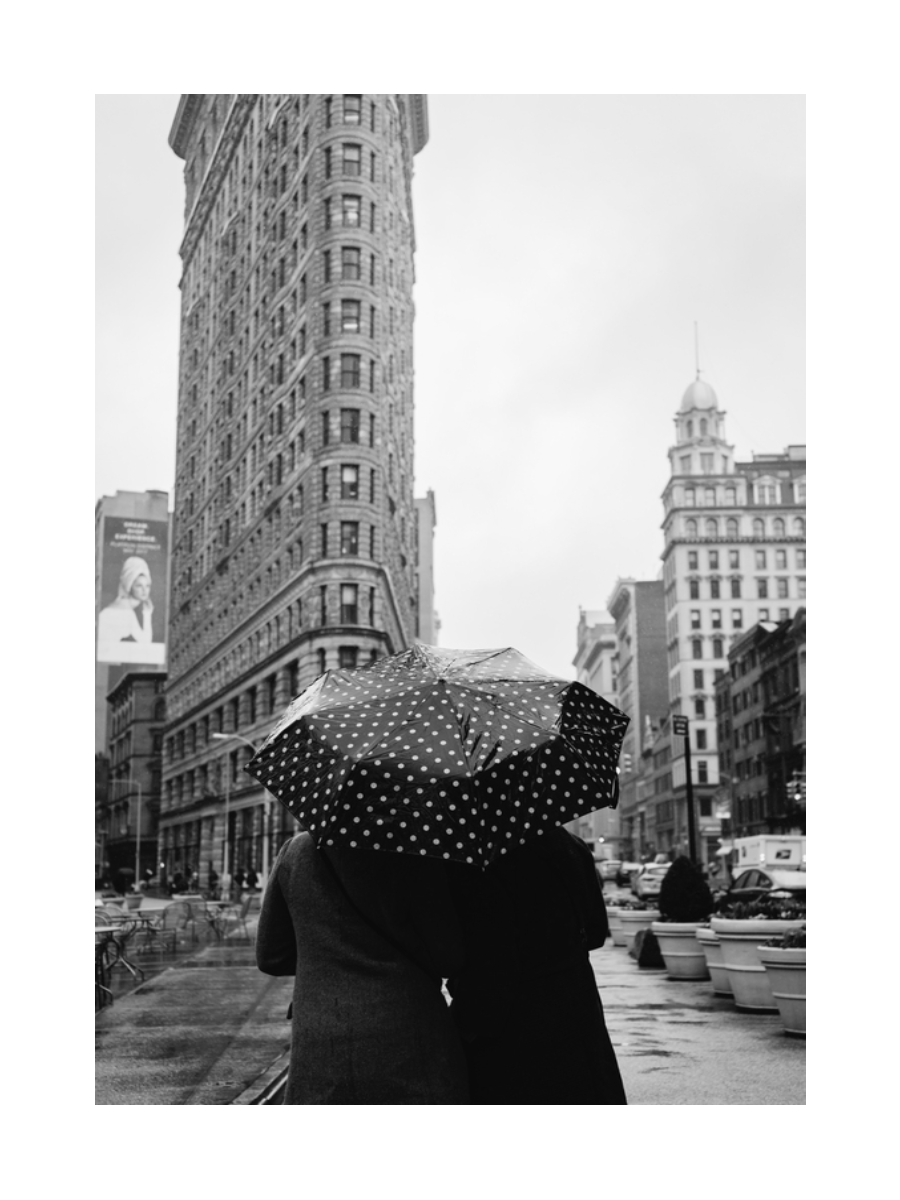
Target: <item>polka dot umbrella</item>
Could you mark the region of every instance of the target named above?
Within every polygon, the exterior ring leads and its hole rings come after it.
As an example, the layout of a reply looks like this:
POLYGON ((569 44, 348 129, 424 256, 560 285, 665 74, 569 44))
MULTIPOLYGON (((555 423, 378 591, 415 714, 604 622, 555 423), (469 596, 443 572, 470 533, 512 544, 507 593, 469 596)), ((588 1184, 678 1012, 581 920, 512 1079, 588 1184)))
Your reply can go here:
POLYGON ((416 644, 411 649, 355 669, 326 672, 291 704, 247 769, 320 841, 486 865, 513 847, 575 817, 618 803, 616 763, 629 718, 584 685, 553 677, 513 649, 454 650, 416 644))

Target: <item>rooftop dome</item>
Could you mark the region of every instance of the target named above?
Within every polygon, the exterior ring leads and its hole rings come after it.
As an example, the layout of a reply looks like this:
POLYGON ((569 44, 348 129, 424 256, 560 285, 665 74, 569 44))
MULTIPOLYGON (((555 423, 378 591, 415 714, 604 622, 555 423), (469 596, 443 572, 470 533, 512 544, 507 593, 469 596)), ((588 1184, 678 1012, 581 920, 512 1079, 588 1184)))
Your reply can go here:
POLYGON ((712 409, 717 408, 717 397, 711 386, 698 378, 688 386, 681 401, 680 411, 685 412, 695 409, 712 409))

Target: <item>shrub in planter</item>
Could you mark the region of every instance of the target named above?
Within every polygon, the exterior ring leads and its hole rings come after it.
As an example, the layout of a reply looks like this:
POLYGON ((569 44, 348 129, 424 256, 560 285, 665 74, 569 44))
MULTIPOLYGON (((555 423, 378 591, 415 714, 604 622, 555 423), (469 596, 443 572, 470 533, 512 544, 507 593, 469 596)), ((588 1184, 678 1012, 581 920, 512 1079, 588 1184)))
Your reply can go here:
POLYGON ((688 857, 680 856, 671 865, 663 878, 657 906, 661 914, 661 921, 684 923, 691 922, 703 922, 708 919, 715 906, 712 894, 699 868, 688 857))
POLYGON ((806 927, 799 929, 792 929, 759 943, 764 946, 782 949, 806 949, 806 927))
POLYGON ((646 928, 638 931, 635 935, 632 945, 628 950, 628 954, 635 959, 639 967, 650 968, 664 968, 666 964, 662 956, 657 938, 651 929, 646 928))
POLYGON ((749 902, 739 902, 731 905, 712 917, 711 926, 721 943, 723 963, 729 977, 735 1002, 738 1008, 754 1011, 776 1011, 777 1007, 764 964, 761 960, 759 947, 765 940, 803 927, 805 923, 805 904, 788 895, 775 894, 749 902))
POLYGON ((804 927, 790 929, 759 943, 757 950, 787 1035, 806 1037, 806 931, 804 927))

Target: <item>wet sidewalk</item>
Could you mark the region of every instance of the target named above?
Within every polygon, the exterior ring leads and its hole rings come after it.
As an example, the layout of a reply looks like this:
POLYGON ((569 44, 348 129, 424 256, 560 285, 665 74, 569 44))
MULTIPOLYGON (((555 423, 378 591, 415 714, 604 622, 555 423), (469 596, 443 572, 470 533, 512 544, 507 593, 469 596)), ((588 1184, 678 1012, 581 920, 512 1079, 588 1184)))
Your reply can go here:
POLYGON ((629 1105, 805 1105, 806 1040, 785 1035, 779 1014, 740 1012, 731 999, 714 994, 710 981, 669 980, 664 969, 639 968, 624 948, 608 944, 590 954, 611 1038, 622 1074, 629 1105))

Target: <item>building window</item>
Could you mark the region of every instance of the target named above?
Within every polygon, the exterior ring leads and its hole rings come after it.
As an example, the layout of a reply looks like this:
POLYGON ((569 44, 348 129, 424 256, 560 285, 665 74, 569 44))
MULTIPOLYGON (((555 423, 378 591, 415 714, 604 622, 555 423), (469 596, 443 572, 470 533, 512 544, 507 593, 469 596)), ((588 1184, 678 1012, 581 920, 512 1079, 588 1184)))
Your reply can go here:
POLYGON ((724 657, 724 641, 720 638, 715 638, 712 643, 713 649, 713 658, 720 659, 724 657))
MULTIPOLYGON (((319 675, 323 675, 326 671, 326 653, 324 648, 320 648, 316 651, 318 663, 318 669, 319 675)), ((322 625, 326 624, 323 618, 322 625)))
POLYGON ((691 630, 699 630, 701 627, 701 615, 700 610, 691 610, 690 617, 691 615, 691 630))
POLYGON ((695 669, 693 672, 693 683, 695 689, 702 690, 704 685, 704 673, 702 669, 695 669))
POLYGON ((707 537, 718 537, 718 521, 710 517, 705 523, 705 531, 707 537))
POLYGON ((706 713, 705 710, 705 699, 701 698, 696 698, 694 701, 694 713, 696 717, 705 718, 706 713))
POLYGON ((732 621, 732 628, 736 630, 741 629, 743 626, 742 609, 732 609, 731 613, 732 621))
POLYGON ((360 440, 360 409, 343 408, 340 413, 341 427, 340 441, 344 444, 351 443, 358 444, 360 440))
POLYGON ((340 619, 341 623, 354 625, 358 624, 358 584, 342 584, 340 589, 341 611, 340 619))
POLYGON ((781 518, 776 518, 773 522, 773 533, 776 538, 783 538, 785 535, 785 521, 781 518))
POLYGON ((701 784, 709 783, 708 764, 706 760, 698 760, 697 769, 698 767, 698 783, 701 784))
POLYGON ((740 554, 739 550, 731 549, 733 550, 729 550, 729 569, 735 570, 740 568, 740 554))
POLYGON ((685 475, 691 474, 691 459, 690 455, 680 456, 681 473, 685 475))
POLYGON ((700 599, 699 585, 699 581, 695 579, 691 579, 689 582, 689 599, 700 599))
POLYGON ((343 97, 343 120, 345 124, 350 124, 359 125, 361 122, 362 95, 349 95, 345 94, 343 97))
POLYGON ((328 502, 328 468, 324 466, 321 470, 321 498, 323 503, 328 502))
MULTIPOLYGON (((328 445, 330 441, 330 414, 326 411, 321 414, 322 424, 322 439, 323 445, 328 445)), ((300 489, 301 499, 301 512, 302 510, 302 488, 300 489)))
POLYGON ((703 658, 702 647, 702 641, 699 639, 693 639, 691 643, 693 659, 700 660, 703 658))
MULTIPOLYGON (((696 729, 696 750, 707 750, 707 731, 704 729, 696 729)), ((695 708, 696 716, 701 717, 705 717, 705 702, 701 700, 695 701, 695 708)))
POLYGON ((358 300, 344 299, 341 302, 341 328, 343 332, 348 332, 357 333, 361 332, 361 304, 358 300))
POLYGON ((708 554, 710 570, 718 570, 719 566, 719 551, 709 551, 708 554))
POLYGON ((800 569, 805 569, 806 565, 806 550, 798 548, 795 553, 796 559, 796 566, 800 569))
POLYGON ((787 569, 787 552, 783 548, 775 551, 775 568, 778 570, 782 570, 787 569))
POLYGON ((361 251, 359 247, 353 246, 341 246, 341 278, 345 281, 359 281, 361 277, 361 251))
POLYGON ((328 529, 327 523, 322 523, 320 526, 320 557, 324 558, 327 557, 328 543, 327 533, 328 529))
POLYGON ((331 147, 326 147, 324 150, 324 173, 326 179, 330 179, 332 171, 332 151, 331 147))
POLYGON ((331 306, 329 302, 325 302, 322 304, 323 326, 323 336, 328 337, 331 331, 330 326, 330 312, 331 306))
POLYGON ((689 519, 686 523, 686 537, 696 538, 698 529, 697 525, 697 521, 693 519, 689 519))
POLYGON ((325 127, 330 128, 332 124, 333 98, 329 96, 325 100, 325 127))
POLYGON ((793 523, 794 531, 794 536, 798 536, 805 537, 805 520, 802 518, 795 518, 793 523))
POLYGON ((756 569, 766 569, 767 564, 766 559, 766 552, 763 550, 756 550, 755 555, 755 561, 756 569))
POLYGON ((361 196, 349 194, 344 194, 341 198, 341 218, 343 226, 348 227, 359 227, 361 222, 361 196))
POLYGON ((361 145, 353 143, 343 143, 342 148, 342 170, 344 176, 361 176, 361 159, 362 149, 361 145))
POLYGON ((360 370, 361 356, 357 354, 341 354, 341 388, 346 389, 360 388, 360 370))
POLYGON ((777 591, 777 598, 782 599, 788 598, 789 592, 788 579, 784 577, 776 579, 777 591))
POLYGON ((328 392, 330 389, 331 376, 330 367, 330 358, 326 355, 322 360, 322 383, 323 391, 328 392))
POLYGON ((759 615, 758 619, 761 621, 768 621, 770 612, 769 608, 765 607, 761 607, 759 610, 759 615))
POLYGON ((710 582, 710 597, 713 599, 720 599, 720 579, 712 579, 710 582))
POLYGON ((731 486, 725 487, 725 506, 735 506, 736 502, 736 489, 731 486))
POLYGON ((797 580, 798 594, 798 598, 804 600, 806 599, 806 581, 805 577, 798 577, 797 580))
POLYGON ((794 487, 795 502, 805 504, 806 496, 806 487, 805 480, 795 482, 794 487))
POLYGON ((728 539, 736 539, 739 535, 739 521, 735 518, 728 518, 726 525, 726 532, 728 539))
POLYGON ((711 622, 713 630, 722 628, 722 609, 711 609, 711 622))
POLYGON ((731 579, 730 583, 731 589, 731 598, 741 598, 741 579, 731 579))
POLYGON ((359 552, 359 522, 352 522, 342 521, 340 527, 340 552, 342 556, 358 556, 359 552))
POLYGON ((779 621, 783 621, 789 619, 790 613, 788 608, 779 608, 779 621))
POLYGON ((779 485, 773 482, 758 482, 755 489, 756 493, 756 503, 763 505, 771 505, 779 503, 779 485))
POLYGON ((696 507, 696 496, 695 489, 691 487, 685 488, 685 505, 688 507, 696 507))
POLYGON ((358 465, 350 464, 343 464, 341 467, 341 499, 350 499, 355 500, 359 498, 359 469, 358 465))
POLYGON ((697 570, 699 567, 699 555, 697 551, 688 551, 688 570, 697 570))
POLYGON ((768 598, 768 580, 764 578, 757 578, 756 582, 757 586, 757 598, 760 599, 768 598))
MULTIPOLYGON (((709 453, 701 453, 700 459, 701 461, 701 471, 705 474, 712 474, 714 469, 714 455, 709 453)), ((702 427, 706 422, 701 422, 701 435, 706 434, 702 427)))

